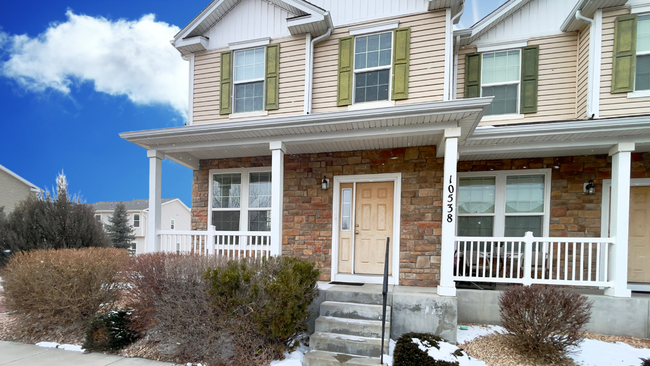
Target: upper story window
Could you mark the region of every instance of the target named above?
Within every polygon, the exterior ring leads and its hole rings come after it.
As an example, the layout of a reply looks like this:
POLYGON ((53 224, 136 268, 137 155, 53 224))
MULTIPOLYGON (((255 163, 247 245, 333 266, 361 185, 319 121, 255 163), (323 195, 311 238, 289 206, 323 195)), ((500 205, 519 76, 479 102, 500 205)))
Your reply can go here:
POLYGON ((95 220, 98 222, 101 222, 101 216, 100 214, 96 214, 95 216, 95 220))
POLYGON ((136 228, 140 227, 140 215, 138 214, 134 214, 133 217, 133 227, 136 228))
POLYGON ((506 114, 519 114, 519 108, 520 72, 520 50, 509 50, 500 52, 482 53, 481 86, 481 96, 494 96, 493 102, 486 110, 485 115, 506 114))
POLYGON ((354 103, 373 101, 389 100, 390 80, 392 61, 392 32, 364 36, 357 36, 355 39, 354 68, 355 84, 354 103))
POLYGON ((175 220, 173 219, 171 219, 170 225, 170 229, 173 230, 175 229, 175 220))
POLYGON ((492 103, 486 110, 485 115, 517 115, 537 112, 538 67, 539 61, 539 46, 527 46, 519 49, 469 54, 465 58, 465 98, 494 96, 492 103))
POLYGON ((636 60, 635 90, 650 90, 650 14, 638 17, 637 39, 636 60))
POLYGON ((239 51, 234 51, 234 113, 240 113, 256 111, 262 111, 264 107, 265 57, 265 50, 263 46, 259 48, 239 51))

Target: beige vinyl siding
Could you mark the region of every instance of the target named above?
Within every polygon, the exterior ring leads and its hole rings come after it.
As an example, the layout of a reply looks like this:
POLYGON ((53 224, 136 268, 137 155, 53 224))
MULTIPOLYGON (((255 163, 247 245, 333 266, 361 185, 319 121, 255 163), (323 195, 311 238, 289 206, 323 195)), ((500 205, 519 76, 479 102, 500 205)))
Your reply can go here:
POLYGON ((612 65, 614 36, 614 23, 617 16, 629 14, 630 10, 626 8, 617 8, 612 10, 606 9, 603 12, 602 52, 601 65, 600 104, 600 118, 607 118, 624 116, 641 115, 650 114, 650 97, 637 98, 627 99, 627 93, 611 94, 612 65))
MULTIPOLYGON (((400 28, 411 27, 410 59, 409 72, 409 97, 405 100, 396 101, 397 105, 438 101, 442 101, 443 96, 445 40, 444 36, 445 28, 445 11, 437 11, 401 17, 398 18, 400 28)), ((314 71, 312 113, 318 113, 348 110, 348 107, 337 107, 337 80, 338 58, 338 43, 340 38, 349 36, 349 27, 342 27, 334 30, 331 37, 317 45, 314 52, 314 71)))
MULTIPOLYGON (((271 43, 280 43, 279 109, 269 111, 268 116, 273 117, 302 114, 304 107, 305 37, 289 37, 278 40, 272 40, 271 43)), ((226 121, 230 119, 230 115, 219 115, 220 53, 228 50, 225 49, 195 53, 194 82, 193 119, 194 125, 226 121)))
POLYGON ((587 113, 587 100, 589 64, 589 57, 590 47, 589 43, 590 39, 590 27, 586 26, 579 32, 578 37, 577 75, 577 81, 576 90, 577 94, 576 105, 576 117, 579 119, 584 119, 588 118, 587 113))
POLYGON ((477 48, 473 46, 465 46, 460 48, 458 52, 457 82, 457 88, 456 99, 463 99, 464 97, 465 82, 464 78, 465 74, 465 58, 467 54, 477 53, 477 48))
MULTIPOLYGON (((505 120, 482 121, 479 125, 499 125, 550 121, 575 120, 576 93, 577 34, 572 33, 529 39, 528 46, 539 45, 538 113, 525 114, 522 118, 505 120)), ((464 98, 464 59, 466 54, 476 52, 473 48, 468 47, 460 50, 459 55, 457 94, 458 98, 464 98)))

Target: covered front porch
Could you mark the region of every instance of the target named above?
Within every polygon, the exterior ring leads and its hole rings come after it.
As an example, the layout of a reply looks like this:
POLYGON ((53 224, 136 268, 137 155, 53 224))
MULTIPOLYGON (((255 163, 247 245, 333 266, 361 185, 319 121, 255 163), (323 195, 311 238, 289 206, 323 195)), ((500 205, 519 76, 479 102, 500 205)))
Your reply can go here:
MULTIPOLYGON (((605 288, 608 296, 630 297, 627 276, 630 169, 632 151, 648 151, 648 123, 642 120, 570 122, 476 129, 490 98, 480 98, 385 108, 223 123, 148 131, 124 133, 122 137, 147 149, 150 160, 150 233, 147 251, 191 252, 222 255, 230 258, 293 255, 313 259, 323 272, 323 280, 374 283, 377 276, 342 273, 340 234, 336 232, 343 222, 343 190, 350 181, 354 190, 363 181, 392 181, 394 190, 392 240, 390 284, 436 287, 438 296, 456 296, 456 282, 538 283, 605 288), (465 163, 489 160, 594 155, 611 155, 608 206, 611 219, 600 236, 559 232, 544 235, 477 237, 457 235, 459 176, 465 163), (252 172, 269 172, 269 202, 261 207, 248 206, 230 210, 239 212, 233 231, 215 227, 214 174, 227 174, 243 171, 242 178, 252 172), (195 177, 193 192, 193 231, 160 231, 161 160, 166 158, 193 169, 195 177), (265 210, 263 225, 251 230, 250 213, 265 210)), ((250 199, 247 183, 242 185, 241 201, 250 199)), ((595 176, 601 192, 603 180, 595 176)), ((355 264, 348 273, 355 274, 355 264)))

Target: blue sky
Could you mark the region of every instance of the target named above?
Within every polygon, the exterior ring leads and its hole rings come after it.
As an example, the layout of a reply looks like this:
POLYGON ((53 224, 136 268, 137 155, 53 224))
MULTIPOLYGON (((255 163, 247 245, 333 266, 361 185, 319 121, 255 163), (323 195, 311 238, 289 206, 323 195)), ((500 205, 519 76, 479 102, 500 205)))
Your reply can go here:
MULTIPOLYGON (((187 106, 187 64, 169 43, 174 34, 209 4, 209 0, 158 1, 150 0, 126 1, 38 0, 5 2, 0 17, 0 102, 2 114, 0 118, 0 163, 39 187, 51 189, 59 172, 64 171, 68 179, 70 192, 79 194, 87 202, 148 198, 148 161, 145 150, 121 139, 117 134, 121 132, 180 126, 185 122, 187 106)), ((163 161, 162 198, 180 198, 187 206, 191 204, 191 170, 167 160, 163 161)), ((460 24, 462 28, 469 27, 506 0, 466 0, 466 9, 460 24)))

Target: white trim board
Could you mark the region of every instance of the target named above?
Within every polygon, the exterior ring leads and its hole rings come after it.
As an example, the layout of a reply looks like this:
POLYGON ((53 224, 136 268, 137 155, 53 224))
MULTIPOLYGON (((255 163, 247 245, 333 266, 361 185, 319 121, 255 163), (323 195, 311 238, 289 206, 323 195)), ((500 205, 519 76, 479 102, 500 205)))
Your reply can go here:
POLYGON ((359 282, 371 284, 380 284, 384 281, 382 275, 338 274, 338 264, 339 250, 338 246, 339 236, 338 230, 340 218, 340 183, 378 182, 394 182, 393 223, 393 233, 390 245, 392 257, 392 273, 387 280, 390 285, 399 285, 399 278, 401 218, 401 173, 387 173, 383 174, 348 175, 340 176, 334 176, 333 195, 332 229, 331 260, 331 281, 352 282, 359 282))
MULTIPOLYGON (((601 217, 601 238, 609 238, 609 229, 610 203, 610 199, 611 179, 603 179, 602 188, 601 217)), ((643 283, 632 283, 628 282, 628 289, 635 291, 650 292, 650 283, 647 284, 643 283)), ((650 186, 650 178, 630 178, 630 187, 643 186, 650 186)), ((604 269, 604 267, 601 267, 601 274, 604 269)))

